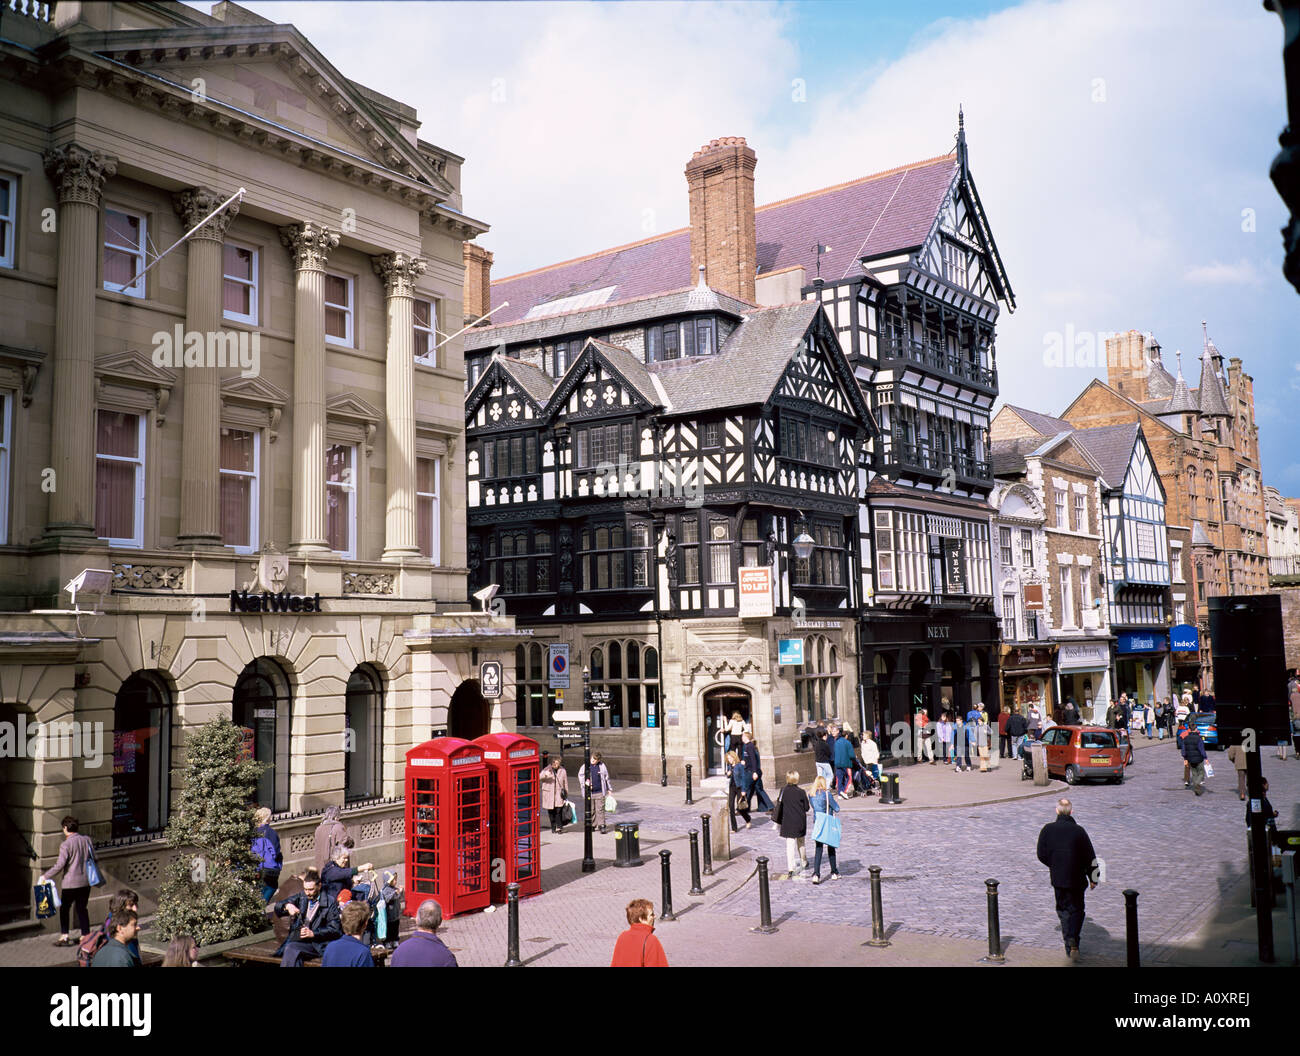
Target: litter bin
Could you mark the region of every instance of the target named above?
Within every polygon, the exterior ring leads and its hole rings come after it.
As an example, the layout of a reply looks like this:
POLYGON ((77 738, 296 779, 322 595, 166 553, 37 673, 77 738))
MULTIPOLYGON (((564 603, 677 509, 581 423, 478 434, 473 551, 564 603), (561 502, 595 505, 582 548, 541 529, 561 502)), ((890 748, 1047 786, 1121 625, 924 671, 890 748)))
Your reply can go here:
POLYGON ((881 797, 880 802, 886 804, 896 804, 902 802, 899 795, 900 783, 900 775, 896 772, 886 772, 881 775, 881 797))
POLYGON ((644 865, 639 852, 639 821, 616 822, 614 835, 616 852, 614 867, 632 867, 644 865))

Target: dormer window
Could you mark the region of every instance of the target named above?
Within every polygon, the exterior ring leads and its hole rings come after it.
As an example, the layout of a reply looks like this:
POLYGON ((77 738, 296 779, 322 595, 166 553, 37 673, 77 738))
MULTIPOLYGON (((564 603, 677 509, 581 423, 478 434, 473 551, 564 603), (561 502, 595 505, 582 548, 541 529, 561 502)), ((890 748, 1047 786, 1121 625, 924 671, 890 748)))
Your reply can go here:
POLYGON ((715 354, 717 349, 716 323, 714 317, 709 316, 649 327, 646 332, 645 362, 658 362, 690 357, 715 354))

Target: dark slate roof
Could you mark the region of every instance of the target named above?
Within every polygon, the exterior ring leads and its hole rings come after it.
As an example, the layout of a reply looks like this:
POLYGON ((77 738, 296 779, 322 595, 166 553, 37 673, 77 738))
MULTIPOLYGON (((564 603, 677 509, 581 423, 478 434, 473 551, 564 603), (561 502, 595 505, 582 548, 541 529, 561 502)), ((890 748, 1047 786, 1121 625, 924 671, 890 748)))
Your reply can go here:
POLYGON ((672 413, 694 413, 712 408, 745 406, 765 403, 771 395, 820 307, 818 302, 807 301, 789 305, 751 311, 714 356, 689 358, 655 363, 643 368, 654 373, 669 397, 672 413))
POLYGON ((644 363, 624 348, 591 338, 587 343, 595 347, 613 368, 652 406, 662 406, 663 401, 644 363))
POLYGON ((1217 374, 1213 356, 1217 351, 1212 343, 1207 340, 1202 358, 1202 370, 1199 388, 1199 408, 1202 415, 1231 417, 1221 381, 1217 374))
POLYGON ((549 399, 554 387, 554 382, 545 372, 531 364, 505 357, 499 357, 499 361, 504 370, 513 378, 530 398, 540 407, 544 407, 549 399))
MULTIPOLYGON (((755 208, 758 275, 800 266, 811 276, 817 269, 816 244, 832 247, 821 256, 820 275, 830 281, 861 274, 859 259, 905 251, 923 244, 957 171, 956 154, 949 154, 755 208)), ((494 281, 491 285, 491 304, 510 303, 492 315, 497 325, 518 322, 534 305, 615 285, 614 297, 624 300, 681 288, 692 281, 689 227, 658 236, 494 281)))
POLYGON ((1067 421, 1018 406, 1007 404, 1007 408, 1014 412, 1031 428, 1044 437, 1052 437, 1064 432, 1071 432, 1075 427, 1067 421))
POLYGON ((1198 409, 1198 404, 1192 397, 1181 369, 1181 353, 1179 353, 1177 375, 1173 393, 1165 409, 1165 413, 1196 413, 1198 409))
POLYGON ((1026 456, 1041 446, 1043 442, 1041 437, 1023 437, 1013 439, 993 441, 991 447, 992 463, 994 476, 1021 475, 1026 469, 1026 456))
MULTIPOLYGON (((464 348, 466 353, 484 350, 500 344, 510 345, 530 341, 543 341, 581 331, 608 331, 654 318, 699 310, 699 294, 696 287, 687 287, 664 293, 650 294, 561 314, 530 319, 511 323, 472 328, 465 333, 464 348)), ((737 316, 753 309, 752 305, 717 291, 711 291, 716 298, 718 310, 737 316)))
POLYGON ((1106 484, 1117 489, 1122 486, 1130 462, 1139 427, 1136 422, 1074 430, 1071 436, 1098 464, 1106 484))

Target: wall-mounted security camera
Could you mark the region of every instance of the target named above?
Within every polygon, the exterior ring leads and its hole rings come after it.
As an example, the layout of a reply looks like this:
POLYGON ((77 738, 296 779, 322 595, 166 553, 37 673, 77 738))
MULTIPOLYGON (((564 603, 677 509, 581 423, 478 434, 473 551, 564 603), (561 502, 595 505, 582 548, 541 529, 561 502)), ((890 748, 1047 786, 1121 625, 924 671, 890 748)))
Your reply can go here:
POLYGON ((482 603, 482 611, 485 613, 489 612, 489 608, 493 599, 500 590, 500 584, 489 584, 489 585, 474 593, 474 597, 482 603))
POLYGON ((113 578, 113 574, 110 570, 94 569, 86 569, 62 588, 71 594, 72 602, 75 610, 80 611, 77 605, 77 596, 79 592, 95 594, 102 596, 110 591, 113 578))

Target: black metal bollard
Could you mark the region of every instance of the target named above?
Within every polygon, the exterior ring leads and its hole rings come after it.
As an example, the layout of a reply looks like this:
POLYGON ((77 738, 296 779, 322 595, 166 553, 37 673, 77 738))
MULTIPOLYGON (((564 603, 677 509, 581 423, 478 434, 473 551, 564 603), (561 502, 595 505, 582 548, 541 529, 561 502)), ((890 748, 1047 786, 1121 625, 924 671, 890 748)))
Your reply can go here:
POLYGON ((772 924, 770 902, 770 895, 768 869, 769 859, 761 855, 757 860, 760 902, 760 925, 752 930, 764 934, 774 934, 778 929, 772 924))
POLYGON ((713 876, 711 842, 711 819, 709 814, 705 813, 701 815, 703 852, 703 876, 713 876))
POLYGON ((1123 892, 1126 906, 1127 967, 1140 967, 1139 939, 1137 905, 1138 891, 1126 888, 1123 892))
POLYGON ((872 937, 866 945, 879 948, 887 947, 891 944, 885 935, 881 888, 881 876, 882 866, 869 866, 871 893, 872 937))
POLYGON ((672 907, 671 879, 670 864, 671 851, 666 849, 659 852, 661 860, 662 894, 663 911, 658 919, 662 922, 672 922, 676 920, 672 907))
POLYGON ((518 908, 519 884, 511 882, 507 887, 508 935, 507 967, 516 966, 522 966, 519 951, 520 947, 519 930, 519 915, 518 908))
POLYGON ((693 805, 692 786, 692 764, 686 764, 686 805, 693 805))
POLYGON ((691 886, 687 894, 693 896, 702 896, 704 892, 701 883, 698 832, 692 829, 689 834, 689 838, 691 861, 691 886))
POLYGON ((994 963, 1003 963, 1005 959, 1002 950, 1000 935, 1000 923, 998 905, 998 880, 988 878, 985 882, 986 886, 988 913, 988 939, 989 953, 983 960, 994 963))

